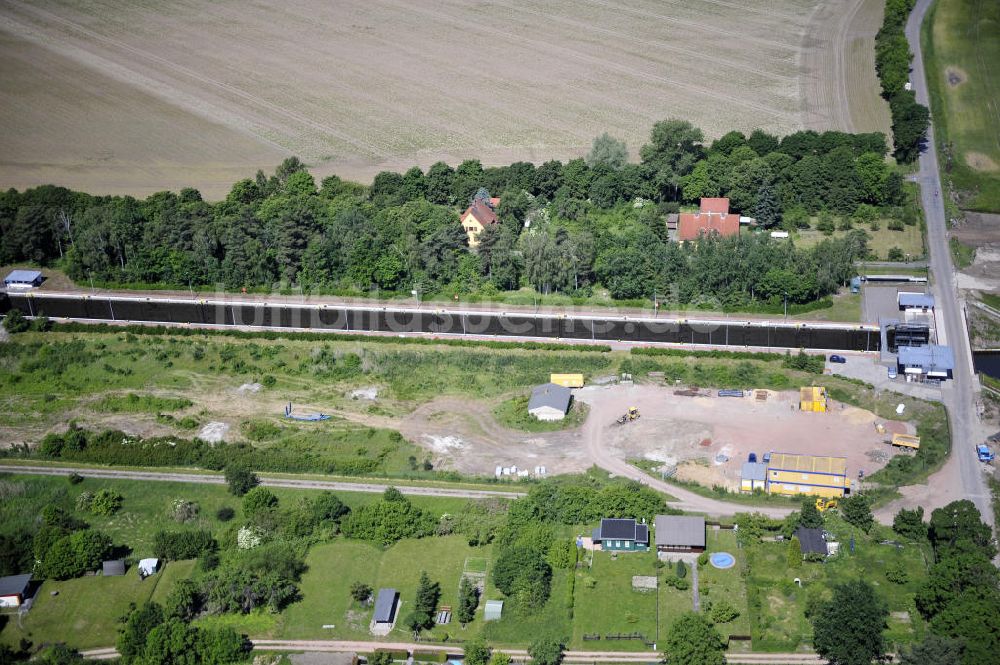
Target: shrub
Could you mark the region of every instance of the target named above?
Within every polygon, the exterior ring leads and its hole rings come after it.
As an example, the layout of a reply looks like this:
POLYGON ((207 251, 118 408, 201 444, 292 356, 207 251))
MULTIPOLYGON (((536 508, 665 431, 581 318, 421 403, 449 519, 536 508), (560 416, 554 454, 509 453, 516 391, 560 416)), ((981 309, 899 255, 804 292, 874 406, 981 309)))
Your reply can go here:
POLYGON ((218 548, 218 543, 209 531, 202 529, 170 532, 163 530, 156 532, 153 537, 153 552, 159 558, 170 560, 194 559, 207 552, 215 552, 218 548))
POLYGON ((709 560, 709 556, 708 552, 702 552, 697 559, 697 564, 699 568, 703 567, 707 564, 709 560))
POLYGON ((730 602, 725 599, 721 599, 713 602, 709 614, 713 623, 727 623, 739 617, 740 613, 730 602))
POLYGON ((3 319, 3 326, 9 333, 14 334, 25 332, 30 328, 30 322, 24 316, 23 312, 16 308, 10 310, 3 319))
POLYGON ((249 490, 243 498, 242 506, 245 515, 250 518, 255 518, 268 511, 272 510, 278 506, 278 498, 271 491, 264 487, 258 486, 249 490))
POLYGON ((170 513, 173 520, 180 523, 187 523, 197 518, 200 509, 198 503, 178 498, 172 502, 170 513))
POLYGON ((123 496, 116 491, 105 488, 94 494, 89 509, 93 514, 107 517, 113 515, 120 510, 123 500, 123 496))
POLYGON ((905 565, 901 562, 894 562, 887 567, 885 573, 887 580, 896 584, 902 585, 909 581, 909 575, 905 565))
POLYGON ((68 482, 72 485, 76 485, 84 481, 84 477, 78 473, 72 471, 67 477, 68 482))
POLYGON ((259 485, 259 478, 248 468, 241 466, 231 465, 226 467, 225 472, 225 478, 231 493, 237 496, 243 496, 255 487, 259 485))

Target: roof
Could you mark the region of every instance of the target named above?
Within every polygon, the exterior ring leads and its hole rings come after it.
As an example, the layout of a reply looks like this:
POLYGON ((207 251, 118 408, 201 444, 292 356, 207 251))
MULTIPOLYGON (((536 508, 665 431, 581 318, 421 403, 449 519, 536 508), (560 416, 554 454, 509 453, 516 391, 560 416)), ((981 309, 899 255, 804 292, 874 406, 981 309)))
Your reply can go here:
POLYGON ((138 569, 141 574, 150 574, 155 573, 159 566, 159 559, 155 558, 146 558, 140 560, 138 563, 138 569))
POLYGON ((846 476, 847 462, 845 457, 836 457, 816 456, 782 453, 772 453, 768 468, 772 470, 797 471, 808 473, 817 473, 846 476))
POLYGON ((747 462, 742 464, 741 476, 742 480, 764 481, 766 478, 767 465, 762 463, 755 463, 747 462))
POLYGON ((700 211, 704 213, 719 213, 725 215, 729 213, 729 198, 716 198, 704 197, 700 199, 700 211))
POLYGON ((922 368, 925 372, 940 372, 953 370, 955 366, 954 354, 950 347, 937 345, 914 346, 900 346, 897 351, 899 365, 922 368))
POLYGON ((898 292, 898 303, 900 307, 934 308, 935 302, 933 295, 924 293, 906 292, 898 292))
POLYGON ((649 539, 649 534, 648 525, 642 524, 637 524, 635 531, 635 542, 640 543, 644 543, 648 545, 649 539))
POLYGON ((802 553, 817 553, 825 555, 828 553, 827 544, 823 537, 822 529, 816 528, 806 528, 800 526, 793 534, 799 539, 802 553))
POLYGON ((374 614, 374 621, 380 623, 389 623, 393 621, 396 602, 398 595, 398 591, 393 588, 383 588, 379 590, 376 600, 374 614))
POLYGON ((5 279, 5 282, 33 282, 41 278, 42 276, 40 271, 27 270, 19 269, 15 269, 10 272, 5 279))
POLYGON ((632 519, 616 519, 606 518, 601 520, 600 532, 602 539, 623 539, 634 540, 636 536, 636 520, 632 519))
POLYGON ((705 533, 705 521, 703 517, 694 516, 657 515, 655 519, 655 540, 657 546, 673 546, 704 547, 706 542, 705 533))
POLYGON ((477 199, 470 205, 462 216, 463 219, 470 214, 483 226, 491 225, 497 222, 497 215, 491 206, 482 200, 477 199))
POLYGON ((28 587, 31 580, 32 574, 25 574, 10 576, 0 578, 0 596, 23 595, 28 587))
POLYGON ((531 396, 529 400, 528 407, 529 412, 538 408, 549 407, 561 411, 565 413, 568 409, 572 393, 570 389, 553 383, 546 383, 533 388, 531 396))
POLYGON ((683 241, 697 240, 703 234, 707 235, 715 233, 723 237, 738 235, 740 226, 739 216, 735 214, 728 214, 699 212, 697 213, 680 213, 678 223, 678 240, 683 241))
POLYGON ((119 559, 120 560, 111 560, 103 562, 103 576, 121 576, 125 574, 125 564, 123 560, 119 559))
POLYGON ((485 604, 484 613, 484 618, 492 618, 490 617, 501 618, 503 606, 503 601, 499 600, 487 600, 485 604))

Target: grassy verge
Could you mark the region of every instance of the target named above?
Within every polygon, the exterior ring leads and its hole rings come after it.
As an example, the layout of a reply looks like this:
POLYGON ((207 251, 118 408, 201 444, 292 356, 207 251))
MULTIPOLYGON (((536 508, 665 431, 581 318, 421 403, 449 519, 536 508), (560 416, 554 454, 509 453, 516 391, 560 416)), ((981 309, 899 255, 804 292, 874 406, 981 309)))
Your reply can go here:
POLYGON ((1000 211, 1000 144, 997 140, 997 126, 992 101, 1000 97, 1000 71, 984 64, 1000 61, 1000 41, 996 37, 996 26, 1000 18, 1000 5, 990 0, 949 0, 935 3, 927 14, 921 32, 921 42, 927 74, 936 141, 946 184, 953 190, 962 208, 980 211, 1000 211))
POLYGON ((954 238, 949 238, 949 247, 955 267, 959 269, 964 269, 972 265, 975 257, 975 247, 967 245, 954 238))
POLYGON ((512 429, 530 432, 546 432, 573 429, 581 426, 586 419, 589 409, 588 405, 573 398, 565 418, 557 421, 542 421, 528 413, 529 396, 516 396, 503 402, 493 410, 494 416, 502 426, 512 429))

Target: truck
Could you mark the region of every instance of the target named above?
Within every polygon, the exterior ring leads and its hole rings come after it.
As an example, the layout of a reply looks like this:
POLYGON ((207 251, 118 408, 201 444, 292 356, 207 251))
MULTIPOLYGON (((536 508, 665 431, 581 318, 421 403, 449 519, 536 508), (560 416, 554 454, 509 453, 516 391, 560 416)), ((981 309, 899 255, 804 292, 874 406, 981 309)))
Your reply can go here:
POLYGON ((890 442, 892 446, 913 449, 915 450, 920 448, 920 437, 908 434, 894 433, 891 442, 890 442))
POLYGON ((977 456, 979 461, 986 463, 994 461, 995 455, 991 449, 986 444, 980 444, 976 446, 977 456))

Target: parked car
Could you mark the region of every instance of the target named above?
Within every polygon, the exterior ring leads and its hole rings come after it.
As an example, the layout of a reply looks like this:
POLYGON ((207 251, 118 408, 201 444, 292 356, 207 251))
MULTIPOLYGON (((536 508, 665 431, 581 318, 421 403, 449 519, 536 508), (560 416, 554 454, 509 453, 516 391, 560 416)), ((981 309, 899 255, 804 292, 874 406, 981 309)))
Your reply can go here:
POLYGON ((896 366, 890 366, 888 369, 888 377, 889 379, 893 379, 897 378, 898 374, 896 366))
POLYGON ((829 357, 829 362, 842 364, 847 362, 846 358, 840 355, 834 354, 829 357))

